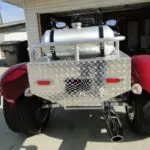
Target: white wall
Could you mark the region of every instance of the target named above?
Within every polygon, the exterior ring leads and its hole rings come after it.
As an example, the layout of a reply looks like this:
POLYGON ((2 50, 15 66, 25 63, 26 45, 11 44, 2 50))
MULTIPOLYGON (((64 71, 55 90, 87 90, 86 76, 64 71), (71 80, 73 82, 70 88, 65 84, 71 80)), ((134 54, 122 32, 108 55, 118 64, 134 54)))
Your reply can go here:
POLYGON ((2 33, 0 33, 0 42, 3 41, 4 41, 4 34, 2 33))
MULTIPOLYGON (((4 40, 4 34, 2 33, 0 33, 0 42, 3 42, 4 40)), ((0 59, 4 57, 4 54, 2 54, 1 49, 0 47, 0 59)))
MULTIPOLYGON (((27 32, 13 32, 11 33, 0 33, 0 43, 4 41, 22 41, 27 40, 27 32)), ((0 59, 4 58, 4 55, 1 51, 0 49, 0 59)))
POLYGON ((27 33, 25 32, 15 32, 17 33, 13 32, 15 33, 8 33, 4 34, 4 41, 22 41, 27 40, 27 33))

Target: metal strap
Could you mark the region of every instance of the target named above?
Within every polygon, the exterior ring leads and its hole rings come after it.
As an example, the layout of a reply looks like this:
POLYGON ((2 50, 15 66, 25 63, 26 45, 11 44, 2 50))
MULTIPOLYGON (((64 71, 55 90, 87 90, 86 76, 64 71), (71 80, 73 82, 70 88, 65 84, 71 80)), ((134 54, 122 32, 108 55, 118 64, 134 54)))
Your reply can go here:
MULTIPOLYGON (((52 55, 52 59, 54 60, 58 60, 59 59, 56 55, 55 46, 50 46, 51 53, 52 55)), ((54 42, 54 30, 51 30, 50 33, 50 42, 54 42)))
MULTIPOLYGON (((101 24, 99 27, 99 38, 104 38, 104 33, 103 26, 101 24)), ((100 42, 100 47, 101 55, 99 56, 104 57, 104 43, 100 42)))
POLYGON ((54 42, 54 30, 51 30, 50 33, 50 42, 54 42))

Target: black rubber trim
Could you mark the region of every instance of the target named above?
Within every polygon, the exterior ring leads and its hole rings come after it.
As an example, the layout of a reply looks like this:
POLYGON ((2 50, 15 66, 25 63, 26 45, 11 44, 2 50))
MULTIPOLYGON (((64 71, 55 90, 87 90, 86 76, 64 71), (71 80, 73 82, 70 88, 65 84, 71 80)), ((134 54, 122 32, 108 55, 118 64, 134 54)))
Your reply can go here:
POLYGON ((103 38, 104 37, 103 26, 101 24, 99 27, 99 38, 103 38))
MULTIPOLYGON (((104 38, 104 32, 103 25, 100 25, 99 28, 99 38, 104 38)), ((104 43, 101 42, 100 45, 100 49, 101 55, 99 56, 104 57, 104 43)))
POLYGON ((50 35, 50 42, 54 42, 54 30, 51 30, 50 35))
MULTIPOLYGON (((52 55, 52 59, 55 60, 59 60, 59 59, 56 55, 55 46, 51 46, 50 48, 52 55)), ((50 35, 50 42, 54 42, 54 30, 51 30, 50 35)))

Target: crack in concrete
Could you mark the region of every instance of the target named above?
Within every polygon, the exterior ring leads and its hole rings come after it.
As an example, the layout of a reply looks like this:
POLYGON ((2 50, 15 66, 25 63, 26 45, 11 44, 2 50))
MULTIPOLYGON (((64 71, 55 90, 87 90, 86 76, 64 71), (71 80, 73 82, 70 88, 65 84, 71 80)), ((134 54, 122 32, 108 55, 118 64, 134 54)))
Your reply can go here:
POLYGON ((12 145, 8 148, 8 150, 12 150, 17 144, 14 144, 12 145))

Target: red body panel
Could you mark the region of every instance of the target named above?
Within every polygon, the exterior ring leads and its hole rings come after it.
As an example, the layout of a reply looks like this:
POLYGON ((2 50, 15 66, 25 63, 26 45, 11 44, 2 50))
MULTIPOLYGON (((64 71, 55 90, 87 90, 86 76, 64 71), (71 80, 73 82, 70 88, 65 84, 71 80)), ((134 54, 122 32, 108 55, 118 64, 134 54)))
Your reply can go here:
POLYGON ((0 83, 0 91, 2 96, 4 96, 4 97, 7 101, 11 103, 15 103, 16 99, 21 95, 24 93, 25 89, 29 87, 28 77, 27 72, 27 68, 26 64, 22 63, 24 64, 19 64, 14 66, 9 69, 2 75, 0 83))
POLYGON ((150 55, 140 55, 136 56, 133 56, 132 59, 132 82, 135 83, 139 83, 142 87, 145 90, 150 93, 150 55))

